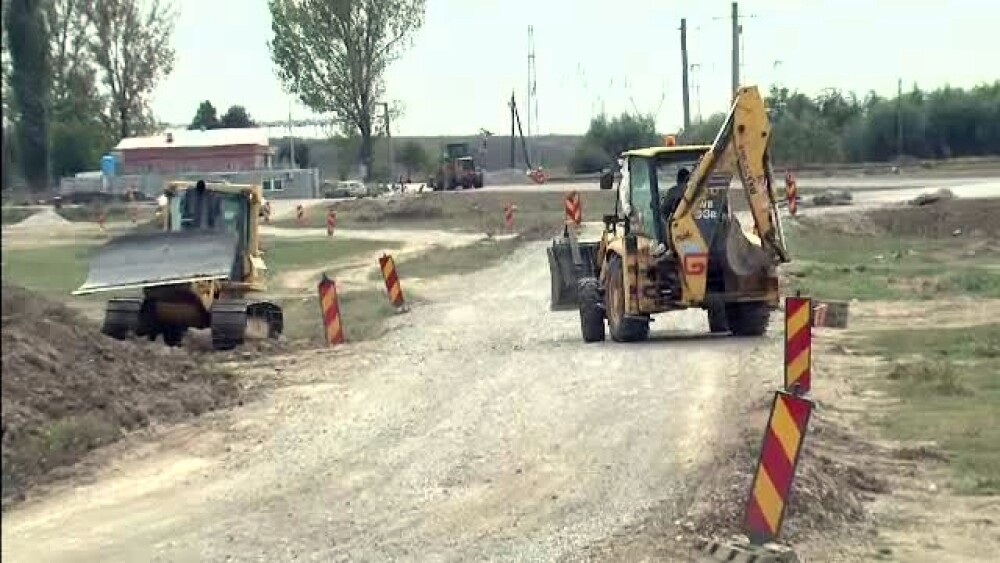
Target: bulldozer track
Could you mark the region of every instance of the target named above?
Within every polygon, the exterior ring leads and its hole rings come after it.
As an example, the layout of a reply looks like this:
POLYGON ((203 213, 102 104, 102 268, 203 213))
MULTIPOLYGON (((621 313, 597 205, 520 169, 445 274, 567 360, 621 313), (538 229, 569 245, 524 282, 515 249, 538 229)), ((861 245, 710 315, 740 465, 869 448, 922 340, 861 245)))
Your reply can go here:
POLYGON ((277 338, 283 330, 283 317, 280 308, 269 302, 228 299, 215 302, 211 309, 211 329, 213 348, 217 350, 229 350, 244 343, 248 338, 253 339, 277 338), (266 330, 258 330, 261 324, 261 320, 266 326, 266 330))
POLYGON ((139 325, 142 300, 134 298, 118 298, 107 301, 105 316, 102 327, 102 333, 111 337, 121 340, 137 333, 139 325))

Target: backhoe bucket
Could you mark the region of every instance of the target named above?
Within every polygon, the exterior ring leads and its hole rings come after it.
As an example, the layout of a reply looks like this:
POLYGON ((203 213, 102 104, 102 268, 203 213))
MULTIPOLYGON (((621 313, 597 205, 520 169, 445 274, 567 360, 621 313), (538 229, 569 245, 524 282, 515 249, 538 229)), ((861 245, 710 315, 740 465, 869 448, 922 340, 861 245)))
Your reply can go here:
POLYGON ((577 287, 579 276, 594 276, 596 259, 599 242, 589 242, 581 243, 569 237, 554 240, 551 247, 547 249, 551 286, 551 297, 550 310, 555 311, 572 310, 578 308, 578 300, 577 287))
POLYGON ((81 295, 108 291, 187 283, 198 281, 229 278, 237 265, 238 247, 238 238, 235 233, 210 231, 183 231, 172 232, 136 233, 115 238, 98 249, 92 257, 87 280, 72 295, 81 295))

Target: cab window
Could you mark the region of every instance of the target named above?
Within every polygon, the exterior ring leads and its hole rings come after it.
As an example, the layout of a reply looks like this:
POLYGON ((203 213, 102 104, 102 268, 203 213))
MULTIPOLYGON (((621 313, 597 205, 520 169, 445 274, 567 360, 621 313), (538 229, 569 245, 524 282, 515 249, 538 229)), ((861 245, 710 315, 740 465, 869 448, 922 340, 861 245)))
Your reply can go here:
POLYGON ((652 187, 649 159, 640 158, 629 158, 630 200, 633 216, 633 224, 640 234, 649 237, 654 237, 656 233, 656 209, 653 204, 652 187))

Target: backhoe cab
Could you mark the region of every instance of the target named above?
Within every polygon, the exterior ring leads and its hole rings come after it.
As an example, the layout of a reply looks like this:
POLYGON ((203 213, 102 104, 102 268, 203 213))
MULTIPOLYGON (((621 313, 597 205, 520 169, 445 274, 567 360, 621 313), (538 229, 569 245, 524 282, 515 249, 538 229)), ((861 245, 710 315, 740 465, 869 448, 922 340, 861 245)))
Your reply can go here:
POLYGON ((73 294, 82 295, 103 292, 141 290, 141 297, 112 298, 107 305, 102 331, 113 338, 124 339, 134 335, 154 340, 160 335, 169 346, 179 345, 189 328, 210 329, 214 349, 230 349, 250 339, 278 338, 283 329, 283 314, 279 305, 250 297, 265 289, 264 276, 266 269, 259 243, 259 220, 262 213, 262 186, 198 182, 169 182, 161 199, 160 217, 162 230, 149 233, 134 233, 116 237, 98 249, 92 258, 87 279, 73 294))
POLYGON ((659 146, 623 152, 615 213, 604 217, 604 229, 600 242, 579 243, 572 229, 567 227, 561 240, 557 239, 549 250, 553 310, 578 308, 584 341, 591 342, 605 339, 605 318, 611 337, 617 341, 646 340, 653 314, 689 308, 706 309, 711 332, 730 332, 735 335, 762 335, 766 330, 771 311, 780 305, 777 265, 789 261, 778 219, 769 163, 770 125, 764 104, 756 87, 740 88, 725 122, 711 146, 659 146), (729 203, 729 184, 734 174, 738 176, 749 204, 757 235, 744 231, 729 203))

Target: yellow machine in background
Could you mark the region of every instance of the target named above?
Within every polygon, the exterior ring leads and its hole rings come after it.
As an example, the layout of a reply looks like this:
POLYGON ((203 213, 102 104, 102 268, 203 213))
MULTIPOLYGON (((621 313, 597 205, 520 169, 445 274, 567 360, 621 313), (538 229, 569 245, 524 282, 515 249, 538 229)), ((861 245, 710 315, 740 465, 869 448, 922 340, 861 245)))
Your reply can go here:
POLYGON ((599 242, 579 243, 570 228, 549 250, 553 310, 576 306, 579 310, 584 341, 604 340, 606 318, 613 340, 631 341, 647 339, 652 314, 695 307, 707 309, 710 331, 757 336, 765 332, 771 311, 780 305, 777 265, 789 261, 778 219, 768 152, 771 129, 766 108, 756 86, 740 88, 724 124, 711 146, 661 146, 623 152, 623 166, 615 213, 604 217, 605 230, 599 242), (745 232, 729 206, 728 189, 733 173, 740 178, 758 235, 745 232))
POLYGON ((166 345, 178 346, 189 328, 211 329, 214 349, 231 349, 249 339, 277 338, 283 330, 283 314, 279 305, 250 297, 265 290, 264 276, 266 268, 259 242, 259 219, 262 213, 262 190, 260 185, 197 182, 171 182, 165 188, 160 215, 163 230, 150 233, 134 233, 115 238, 100 248, 92 258, 87 280, 73 295, 126 290, 142 290, 142 298, 116 298, 108 301, 102 332, 120 340, 136 334, 154 340, 161 334, 166 345))

